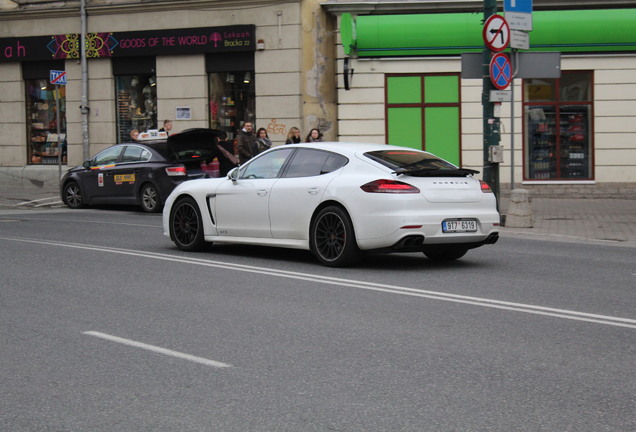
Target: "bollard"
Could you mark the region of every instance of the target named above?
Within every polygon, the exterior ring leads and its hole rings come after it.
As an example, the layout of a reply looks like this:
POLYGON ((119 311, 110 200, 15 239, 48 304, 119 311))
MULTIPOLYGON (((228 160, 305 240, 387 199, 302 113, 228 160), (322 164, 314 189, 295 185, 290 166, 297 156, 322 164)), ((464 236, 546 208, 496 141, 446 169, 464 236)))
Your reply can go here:
POLYGON ((524 189, 514 189, 511 191, 507 214, 505 220, 505 227, 522 228, 533 228, 534 217, 531 205, 531 198, 528 190, 524 189))

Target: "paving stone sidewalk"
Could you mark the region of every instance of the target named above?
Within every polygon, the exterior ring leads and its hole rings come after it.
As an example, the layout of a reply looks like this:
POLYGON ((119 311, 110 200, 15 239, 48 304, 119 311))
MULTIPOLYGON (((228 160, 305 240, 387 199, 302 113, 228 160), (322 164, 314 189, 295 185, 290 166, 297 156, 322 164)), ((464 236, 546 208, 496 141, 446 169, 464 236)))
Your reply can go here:
MULTIPOLYGON (((502 235, 522 235, 530 237, 539 237, 556 240, 571 241, 583 240, 636 247, 636 200, 630 199, 574 199, 552 198, 531 198, 531 206, 534 217, 534 223, 532 228, 522 228, 502 227, 502 235)), ((508 202, 504 199, 501 206, 502 215, 506 213, 508 202)))

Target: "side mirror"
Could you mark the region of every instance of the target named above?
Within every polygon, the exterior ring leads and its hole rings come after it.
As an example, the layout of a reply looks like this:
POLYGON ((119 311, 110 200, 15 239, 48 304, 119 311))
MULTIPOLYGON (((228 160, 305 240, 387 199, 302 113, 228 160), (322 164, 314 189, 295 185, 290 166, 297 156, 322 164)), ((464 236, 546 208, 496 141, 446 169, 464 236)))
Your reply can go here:
POLYGON ((84 161, 83 165, 82 163, 83 168, 88 169, 91 167, 91 161, 89 160, 85 161, 84 161))
POLYGON ((235 182, 238 180, 239 174, 239 169, 238 167, 234 167, 228 174, 228 178, 234 182, 235 182))

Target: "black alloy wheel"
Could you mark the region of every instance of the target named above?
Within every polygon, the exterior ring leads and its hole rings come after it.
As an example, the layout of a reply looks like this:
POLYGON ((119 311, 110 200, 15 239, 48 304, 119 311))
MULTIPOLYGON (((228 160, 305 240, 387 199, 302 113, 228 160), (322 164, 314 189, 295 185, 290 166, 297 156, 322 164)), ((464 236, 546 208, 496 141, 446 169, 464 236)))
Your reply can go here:
POLYGON ((64 203, 71 209, 78 209, 84 207, 81 190, 79 186, 76 182, 72 181, 66 184, 64 188, 63 199, 64 203))
POLYGON ((205 245, 201 213, 195 200, 189 197, 183 197, 174 204, 171 211, 169 223, 171 237, 178 248, 185 251, 198 251, 203 250, 205 245))
POLYGON ((339 267, 353 264, 360 258, 360 252, 357 245, 353 228, 350 218, 346 212, 341 208, 336 206, 330 206, 321 210, 315 217, 312 222, 310 232, 310 247, 312 252, 322 264, 332 267, 339 267))
POLYGON ((161 208, 161 204, 158 191, 154 185, 150 183, 147 183, 142 186, 140 193, 140 204, 143 210, 150 213, 158 212, 161 208))

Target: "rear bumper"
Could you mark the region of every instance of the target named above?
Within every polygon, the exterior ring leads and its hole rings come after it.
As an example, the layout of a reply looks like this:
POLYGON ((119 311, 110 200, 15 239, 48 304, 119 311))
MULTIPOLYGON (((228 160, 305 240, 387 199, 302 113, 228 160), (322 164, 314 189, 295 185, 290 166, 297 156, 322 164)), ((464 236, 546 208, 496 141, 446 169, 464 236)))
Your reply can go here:
MULTIPOLYGON (((467 247, 478 247, 482 245, 494 243, 498 240, 500 215, 495 211, 478 214, 462 214, 462 218, 469 218, 477 220, 477 231, 462 233, 444 233, 442 229, 442 221, 448 218, 432 217, 424 225, 421 218, 392 221, 393 230, 388 232, 389 221, 385 222, 383 228, 387 234, 380 237, 365 237, 356 232, 359 249, 366 250, 388 248, 395 250, 421 250, 427 246, 448 244, 455 246, 463 245, 467 247)), ((375 233, 383 231, 379 228, 375 233)))

